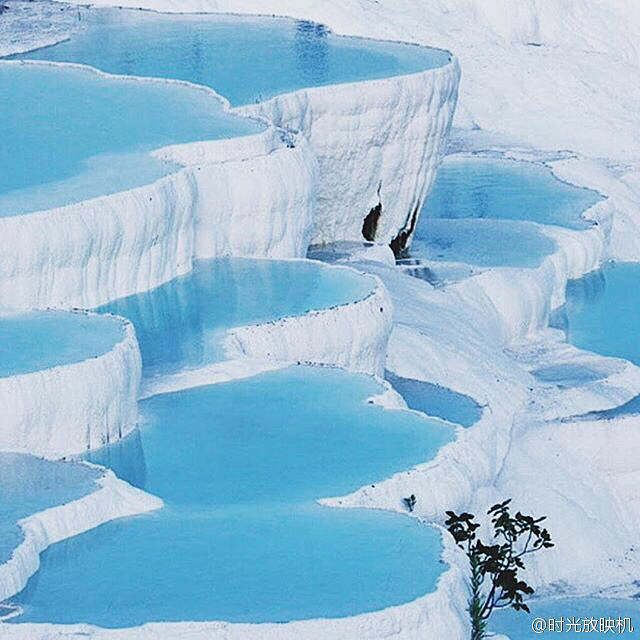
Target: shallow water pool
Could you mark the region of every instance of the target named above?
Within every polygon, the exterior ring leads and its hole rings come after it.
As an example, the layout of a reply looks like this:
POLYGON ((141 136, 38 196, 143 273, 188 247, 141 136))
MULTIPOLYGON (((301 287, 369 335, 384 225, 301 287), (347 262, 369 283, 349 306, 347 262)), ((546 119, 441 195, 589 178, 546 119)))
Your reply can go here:
POLYGON ((453 430, 440 422, 397 411, 386 411, 364 401, 382 389, 373 379, 336 370, 296 367, 244 380, 158 396, 141 403, 146 421, 138 436, 89 455, 96 462, 126 461, 129 480, 164 499, 166 508, 148 515, 116 521, 56 545, 42 555, 42 568, 16 600, 26 611, 15 621, 88 622, 110 627, 134 626, 152 620, 216 620, 259 622, 351 615, 406 602, 434 589, 444 566, 440 561, 441 545, 439 533, 403 516, 380 512, 324 508, 313 503, 317 497, 343 494, 429 459, 452 437, 453 430))
POLYGON ((227 138, 259 132, 265 127, 258 123, 225 113, 219 100, 206 90, 161 82, 147 82, 105 76, 87 68, 57 67, 46 64, 24 64, 0 62, 0 115, 4 124, 0 151, 0 216, 11 216, 61 206, 147 184, 176 170, 176 165, 153 158, 148 152, 162 146, 199 140, 227 138))
POLYGON ((117 74, 174 78, 208 86, 228 98, 233 105, 248 104, 302 88, 380 78, 416 72, 442 66, 450 60, 450 53, 440 50, 402 44, 333 36, 323 25, 284 19, 213 15, 174 15, 118 9, 84 9, 80 10, 79 30, 67 42, 18 56, 23 58, 78 62, 117 74))
POLYGON ((112 349, 124 336, 123 322, 117 318, 62 311, 37 311, 0 316, 0 377, 30 373, 61 365, 66 365, 103 355, 112 349))
POLYGON ((613 637, 636 638, 640 627, 640 602, 633 600, 594 598, 580 598, 536 601, 528 603, 531 610, 531 615, 511 610, 496 611, 491 617, 491 631, 506 635, 512 640, 530 640, 534 638, 567 640, 584 638, 599 639, 613 637), (543 619, 537 625, 545 627, 542 633, 535 633, 531 630, 534 619, 543 619), (610 631, 605 632, 605 625, 612 625, 617 629, 615 633, 610 631), (594 623, 597 631, 592 631, 594 623), (632 630, 628 630, 631 623, 632 630))
POLYGON ((96 480, 100 477, 101 472, 76 462, 56 462, 44 460, 30 455, 2 452, 0 456, 0 563, 6 562, 10 557, 12 552, 23 540, 23 533, 17 522, 21 519, 47 509, 81 498, 97 489, 96 480))
POLYGON ((534 268, 540 265, 544 258, 555 250, 555 242, 533 225, 524 222, 504 220, 434 219, 428 219, 417 230, 411 245, 410 254, 412 258, 430 261, 460 263, 483 267, 515 267, 534 268))
POLYGON ((432 218, 479 218, 521 220, 580 229, 586 228, 592 224, 581 216, 583 212, 603 198, 597 192, 571 185, 556 178, 550 169, 543 164, 482 156, 454 155, 446 158, 440 166, 432 189, 422 211, 418 229, 429 224, 432 218))
POLYGON ((315 262, 259 260, 234 258, 197 261, 193 272, 150 291, 118 300, 98 309, 127 317, 133 322, 140 345, 145 375, 149 376, 174 372, 180 369, 198 367, 224 358, 221 342, 227 329, 236 326, 266 322, 290 315, 301 315, 310 310, 319 310, 365 298, 374 288, 373 278, 345 269, 334 269, 315 262))
POLYGON ((623 358, 640 365, 640 343, 637 339, 640 327, 640 264, 630 263, 609 263, 601 269, 582 278, 568 282, 566 304, 556 313, 553 322, 554 326, 564 328, 569 342, 578 347, 604 355, 623 358))
POLYGON ((482 415, 482 407, 470 397, 447 388, 432 383, 398 376, 388 371, 385 374, 385 378, 404 399, 410 409, 420 411, 428 415, 438 417, 449 422, 465 427, 469 427, 476 423, 482 415))

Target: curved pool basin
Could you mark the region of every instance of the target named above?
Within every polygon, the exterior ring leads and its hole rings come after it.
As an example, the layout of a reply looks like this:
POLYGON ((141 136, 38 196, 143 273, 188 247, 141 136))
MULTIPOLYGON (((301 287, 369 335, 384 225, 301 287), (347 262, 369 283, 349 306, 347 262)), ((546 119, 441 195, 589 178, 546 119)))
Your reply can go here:
MULTIPOLYGON (((464 155, 447 156, 439 168, 434 185, 419 217, 410 251, 410 257, 417 260, 442 261, 467 264, 480 267, 508 266, 529 268, 538 266, 544 257, 554 251, 555 243, 530 223, 557 225, 573 229, 587 229, 592 223, 582 217, 583 213, 602 199, 598 193, 571 185, 556 178, 550 169, 543 164, 482 156, 464 155)), ((416 276, 425 276, 415 268, 416 276)))
POLYGON ((445 65, 452 58, 447 51, 404 44, 335 36, 325 27, 315 23, 278 18, 219 15, 181 15, 108 8, 81 8, 79 28, 68 41, 15 57, 83 63, 112 73, 179 79, 211 87, 229 99, 234 106, 249 104, 303 88, 376 79, 417 72, 445 65))
POLYGON ((439 385, 415 379, 402 377, 386 371, 385 378, 404 399, 410 409, 420 411, 430 416, 434 416, 463 427, 470 427, 481 418, 483 409, 473 398, 439 385))
POLYGON ((108 316, 62 311, 35 311, 31 312, 0 316, 0 378, 39 371, 58 366, 76 363, 103 355, 111 350, 124 336, 124 326, 122 320, 108 316))
POLYGON ((555 242, 535 226, 525 222, 508 220, 435 219, 427 220, 416 232, 410 251, 411 258, 427 261, 461 263, 481 267, 515 267, 534 268, 540 265, 544 258, 555 250, 555 242))
POLYGON ((205 89, 158 81, 143 81, 105 75, 88 68, 40 63, 0 62, 0 115, 4 124, 3 143, 0 147, 0 166, 5 168, 0 175, 0 216, 13 216, 66 205, 148 184, 178 169, 178 165, 161 161, 148 153, 153 150, 167 145, 248 135, 265 129, 260 123, 226 113, 220 100, 205 89))
POLYGON ((530 615, 508 609, 494 612, 491 619, 491 631, 506 635, 512 640, 528 640, 532 638, 568 640, 578 638, 600 639, 610 637, 632 638, 637 636, 640 625, 640 603, 634 600, 595 598, 577 598, 571 599, 544 600, 529 602, 530 615), (532 632, 532 626, 534 619, 542 619, 543 623, 537 623, 542 632, 532 632), (592 631, 594 623, 596 631, 592 631))
POLYGON ((227 329, 242 325, 262 323, 293 315, 301 315, 311 310, 319 310, 363 299, 373 291, 375 283, 372 278, 347 269, 339 269, 308 261, 282 261, 230 258, 197 261, 192 272, 148 292, 121 299, 97 309, 126 317, 134 324, 142 355, 144 375, 149 376, 174 372, 180 369, 197 367, 225 358, 221 342, 227 329))
POLYGON ((640 264, 632 263, 608 263, 599 270, 568 283, 566 293, 566 304, 556 312, 553 321, 554 326, 565 329, 568 341, 575 346, 607 356, 624 358, 640 366, 640 343, 636 338, 640 329, 640 264))
POLYGON ((584 212, 603 198, 597 192, 569 184, 558 179, 548 167, 538 163, 483 156, 470 156, 465 154, 446 157, 439 168, 432 190, 422 210, 417 233, 424 226, 428 226, 433 218, 459 219, 470 218, 522 220, 577 229, 588 228, 592 224, 581 216, 584 212))
POLYGON ((76 462, 54 462, 23 454, 0 452, 0 564, 10 559, 12 551, 23 541, 23 533, 18 524, 19 520, 44 510, 81 498, 97 489, 96 481, 102 475, 100 471, 76 462))
POLYGON ((338 370, 295 367, 245 380, 157 396, 141 403, 146 420, 138 436, 89 455, 92 462, 124 462, 128 479, 165 500, 165 508, 151 515, 116 521, 52 547, 42 555, 42 568, 14 600, 25 609, 15 621, 88 622, 107 627, 126 627, 150 621, 215 620, 262 622, 351 615, 409 601, 433 590, 445 566, 440 560, 441 544, 439 533, 404 516, 379 512, 325 508, 313 503, 319 497, 347 492, 433 457, 454 432, 447 424, 399 411, 387 411, 364 401, 383 389, 370 377, 350 375, 338 370))

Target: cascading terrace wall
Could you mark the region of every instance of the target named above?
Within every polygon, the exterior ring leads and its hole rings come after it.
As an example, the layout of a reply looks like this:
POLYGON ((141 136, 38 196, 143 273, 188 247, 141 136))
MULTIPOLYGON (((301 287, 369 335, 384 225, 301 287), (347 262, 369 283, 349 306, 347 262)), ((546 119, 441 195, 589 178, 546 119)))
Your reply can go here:
MULTIPOLYGON (((227 256, 282 258, 305 256, 309 242, 362 239, 362 224, 370 207, 383 202, 376 240, 386 243, 399 234, 417 212, 429 188, 442 154, 456 102, 459 68, 455 58, 442 67, 410 75, 298 91, 236 112, 277 122, 260 134, 223 140, 167 146, 153 153, 185 168, 145 186, 54 209, 0 219, 0 308, 9 309, 95 307, 117 298, 148 290, 191 270, 194 259, 227 256)), ((366 301, 261 328, 239 330, 229 338, 234 355, 330 364, 371 373, 381 373, 390 329, 390 305, 380 282, 374 295, 366 301), (352 347, 345 347, 345 335, 349 335, 352 347)), ((104 396, 104 407, 128 406, 125 412, 108 411, 108 420, 97 420, 96 404, 63 393, 55 398, 54 385, 42 390, 42 375, 1 380, 6 391, 0 399, 2 413, 15 416, 4 424, 10 448, 56 457, 99 445, 126 432, 134 421, 131 386, 137 386, 140 364, 129 364, 131 384, 113 385, 96 393, 104 396)), ((79 372, 77 388, 100 389, 123 373, 77 365, 64 373, 79 372)), ((71 377, 63 387, 75 389, 71 377)), ((50 64, 22 62, 1 62, 5 64, 50 64)))
POLYGON ((186 166, 181 170, 144 186, 45 211, 0 219, 0 306, 11 309, 93 307, 127 295, 148 290, 191 270, 194 259, 229 255, 272 257, 301 256, 305 254, 313 201, 315 161, 305 140, 287 144, 276 129, 270 128, 262 134, 233 139, 168 147, 157 151, 156 155, 186 166))
POLYGON ((369 213, 376 216, 374 233, 369 239, 389 245, 395 238, 394 249, 403 249, 408 245, 420 211, 435 178, 436 171, 443 155, 457 99, 460 71, 457 60, 453 57, 450 62, 439 68, 413 74, 363 82, 305 89, 277 96, 265 102, 236 108, 237 113, 264 117, 275 125, 304 133, 318 159, 319 169, 313 227, 311 241, 315 244, 337 241, 363 241, 363 224, 369 213))
POLYGON ((193 259, 223 256, 268 257, 304 257, 308 243, 363 239, 363 222, 371 210, 377 210, 373 236, 377 243, 395 242, 395 248, 403 249, 409 242, 415 223, 441 160, 457 98, 459 68, 455 58, 443 67, 405 76, 296 91, 259 104, 235 109, 238 113, 265 119, 277 125, 260 134, 225 140, 169 146, 154 153, 186 168, 145 186, 49 210, 0 219, 0 306, 21 309, 49 307, 93 307, 126 295, 147 290, 191 270, 193 259), (282 129, 300 132, 296 137, 282 129))
MULTIPOLYGON (((272 322, 233 328, 226 333, 225 348, 228 358, 248 357, 262 360, 286 362, 296 361, 314 364, 336 366, 352 371, 382 376, 384 372, 388 340, 392 330, 393 308, 389 294, 379 278, 371 278, 374 287, 371 293, 362 299, 323 310, 310 311, 303 315, 283 318, 272 322)), ((346 267, 328 266, 324 268, 342 269, 346 267)))
POLYGON ((141 359, 133 325, 124 319, 115 319, 123 324, 123 337, 106 353, 80 361, 22 374, 0 378, 0 450, 29 453, 48 458, 57 458, 99 447, 124 437, 135 428, 137 421, 137 402, 141 373, 141 359))

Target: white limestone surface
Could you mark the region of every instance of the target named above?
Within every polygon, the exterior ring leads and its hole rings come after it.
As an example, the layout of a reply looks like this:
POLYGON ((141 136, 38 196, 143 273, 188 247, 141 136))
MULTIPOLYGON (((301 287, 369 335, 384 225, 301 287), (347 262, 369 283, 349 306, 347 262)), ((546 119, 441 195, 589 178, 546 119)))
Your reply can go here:
MULTIPOLYGON (((309 363, 338 366, 351 371, 382 375, 386 356, 386 348, 392 326, 393 308, 388 294, 380 279, 362 275, 371 280, 372 292, 363 299, 317 311, 310 311, 303 315, 286 317, 271 322, 234 328, 228 331, 223 342, 228 359, 247 357, 259 360, 309 363)), ((325 268, 346 270, 350 267, 322 265, 325 268)))
POLYGON ((135 428, 137 420, 137 402, 141 373, 140 353, 133 326, 123 318, 123 337, 107 352, 99 356, 78 362, 27 373, 0 378, 0 450, 29 453, 47 458, 58 458, 95 448, 122 437, 135 428))
MULTIPOLYGON (((502 268, 492 268, 450 286, 459 291, 469 307, 486 317, 495 316, 496 327, 501 331, 504 344, 531 335, 547 326, 550 312, 564 303, 566 286, 568 281, 582 276, 599 267, 605 255, 606 238, 600 225, 583 231, 578 231, 543 225, 534 225, 555 241, 556 250, 544 258, 536 269, 502 268)), ((611 205, 606 199, 590 208, 606 212, 611 205)))
MULTIPOLYGON (((115 476, 111 470, 104 470, 104 474, 97 482, 97 490, 84 497, 59 506, 55 506, 22 519, 19 523, 24 535, 24 540, 13 552, 11 557, 6 563, 0 564, 0 601, 10 597, 23 589, 31 575, 37 571, 40 565, 39 555, 48 547, 67 538, 75 536, 116 518, 144 513, 158 509, 164 506, 162 500, 133 487, 115 476)), ((0 636, 4 635, 6 625, 0 623, 0 636)))
POLYGON ((41 47, 53 45, 65 40, 75 31, 78 25, 77 10, 72 4, 61 5, 53 2, 40 2, 34 3, 27 0, 12 0, 3 4, 6 8, 0 20, 0 56, 6 56, 41 47))
POLYGON ((263 155, 194 168, 197 197, 195 201, 195 255, 198 259, 228 256, 262 258, 281 258, 304 257, 309 243, 315 205, 315 189, 317 181, 317 161, 305 138, 301 135, 289 137, 287 145, 278 137, 268 152, 263 155))
POLYGON ((606 195, 612 204, 613 214, 608 223, 610 230, 606 258, 616 260, 634 262, 640 260, 640 167, 634 169, 627 166, 612 166, 607 161, 575 156, 551 163, 554 173, 560 177, 580 186, 588 185, 606 195))
POLYGON ((252 377, 259 374, 274 371, 285 368, 296 363, 280 362, 271 362, 244 357, 236 360, 228 360, 201 367, 194 369, 190 369, 173 374, 154 377, 143 381, 139 398, 141 400, 160 394, 171 393, 196 387, 232 381, 252 377))

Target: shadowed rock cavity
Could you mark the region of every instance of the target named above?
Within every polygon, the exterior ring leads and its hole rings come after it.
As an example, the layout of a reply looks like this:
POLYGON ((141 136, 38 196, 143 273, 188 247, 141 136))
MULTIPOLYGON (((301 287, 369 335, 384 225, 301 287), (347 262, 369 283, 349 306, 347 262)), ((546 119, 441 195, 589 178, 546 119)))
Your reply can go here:
POLYGON ((378 224, 382 211, 382 204, 380 203, 372 208, 365 218, 362 227, 362 234, 365 239, 372 242, 374 242, 378 224))
POLYGON ((421 204, 419 201, 410 216, 405 226, 391 242, 389 246, 392 250, 396 258, 406 257, 407 253, 407 245, 409 240, 414 232, 420 210, 421 210, 421 204))

